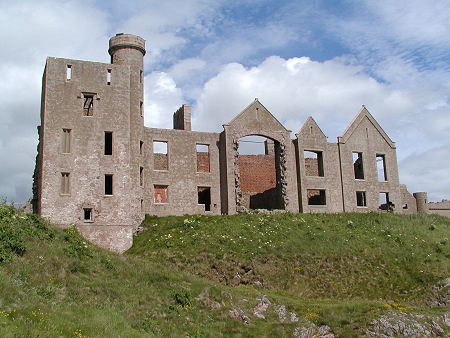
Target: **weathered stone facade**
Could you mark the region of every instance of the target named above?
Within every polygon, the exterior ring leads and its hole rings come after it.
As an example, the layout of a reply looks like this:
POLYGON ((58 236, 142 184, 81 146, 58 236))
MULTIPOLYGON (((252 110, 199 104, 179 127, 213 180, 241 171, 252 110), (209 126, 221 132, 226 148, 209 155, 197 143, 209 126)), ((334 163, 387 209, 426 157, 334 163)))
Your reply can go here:
POLYGON ((290 132, 256 99, 218 133, 191 131, 191 113, 189 105, 184 105, 173 114, 174 129, 144 128, 143 107, 143 58, 145 54, 145 40, 133 35, 119 34, 110 39, 111 64, 48 57, 43 77, 40 136, 34 179, 34 211, 62 226, 77 225, 88 239, 120 252, 126 250, 130 244, 129 229, 136 229, 146 213, 161 216, 191 214, 232 214, 252 208, 281 209, 292 212, 362 212, 382 210, 392 210, 398 213, 413 213, 424 210, 417 206, 415 200, 399 182, 395 145, 364 106, 336 144, 330 142, 310 116, 292 141, 290 132), (239 138, 256 134, 266 138, 266 155, 239 156, 239 138), (120 236, 125 236, 125 241, 118 241, 120 236), (380 192, 385 200, 380 203, 380 192))

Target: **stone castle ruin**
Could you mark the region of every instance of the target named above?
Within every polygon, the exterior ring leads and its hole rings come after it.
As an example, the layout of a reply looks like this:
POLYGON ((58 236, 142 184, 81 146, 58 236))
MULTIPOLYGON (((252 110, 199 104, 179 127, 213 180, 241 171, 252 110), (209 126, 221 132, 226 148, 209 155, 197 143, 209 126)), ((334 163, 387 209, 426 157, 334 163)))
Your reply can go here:
POLYGON ((143 58, 146 52, 144 40, 136 35, 118 34, 108 41, 111 64, 49 57, 44 70, 42 90, 40 138, 33 185, 33 208, 35 212, 62 226, 77 225, 84 236, 102 246, 121 252, 131 246, 133 233, 147 213, 160 216, 191 214, 233 214, 251 209, 281 210, 306 213, 317 212, 324 213, 386 211, 409 214, 427 210, 426 193, 411 194, 399 182, 395 144, 364 106, 336 143, 330 143, 312 117, 308 118, 293 140, 290 132, 256 99, 223 128, 221 133, 191 131, 190 105, 182 105, 173 115, 173 129, 144 128, 144 77, 143 58), (265 153, 261 155, 239 155, 240 138, 256 134, 265 138, 265 153))

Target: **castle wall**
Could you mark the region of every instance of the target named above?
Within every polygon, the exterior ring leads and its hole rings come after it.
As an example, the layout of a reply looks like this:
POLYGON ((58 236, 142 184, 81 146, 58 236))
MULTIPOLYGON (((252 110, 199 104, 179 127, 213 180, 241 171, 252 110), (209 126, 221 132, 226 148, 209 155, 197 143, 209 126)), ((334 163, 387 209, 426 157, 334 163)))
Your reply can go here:
MULTIPOLYGON (((145 148, 144 173, 144 212, 160 216, 191 214, 221 214, 219 159, 219 134, 187 131, 150 128, 144 128, 145 138, 144 142, 145 148), (196 144, 209 145, 209 172, 198 171, 196 144), (153 141, 167 142, 167 170, 155 170, 155 158, 157 163, 163 162, 161 154, 153 154, 153 141), (198 203, 198 187, 205 188, 210 188, 210 211, 205 211, 205 205, 198 203), (163 204, 155 200, 155 187, 167 187, 167 199, 163 204)), ((200 169, 206 167, 206 155, 201 153, 200 169)))
POLYGON ((401 209, 402 207, 402 213, 407 215, 416 214, 417 212, 417 203, 415 198, 409 192, 404 184, 400 184, 400 189, 402 201, 401 209))
POLYGON ((46 85, 42 131, 42 149, 41 214, 56 223, 64 225, 93 223, 99 225, 129 225, 138 223, 128 196, 133 193, 133 183, 130 179, 130 121, 129 117, 130 103, 130 68, 107 64, 64 59, 47 58, 45 81, 46 85), (105 130, 113 133, 113 152, 111 156, 104 155, 104 144, 105 130), (92 116, 86 116, 83 107, 85 102, 84 93, 93 94, 93 103, 92 116), (105 174, 113 174, 113 195, 105 196, 105 174), (63 129, 70 129, 70 151, 63 149, 64 137, 63 129), (62 191, 62 173, 69 174, 69 191, 62 191), (84 208, 92 208, 92 220, 84 221, 84 208), (66 79, 67 66, 71 66, 71 79, 66 79), (107 84, 107 71, 111 70, 111 84, 107 84))
POLYGON ((407 214, 430 211, 449 216, 449 202, 427 203, 425 192, 410 194, 404 186, 399 184, 395 145, 364 107, 336 143, 330 143, 312 118, 308 118, 294 140, 290 139, 290 133, 257 99, 233 119, 220 134, 191 131, 190 105, 184 105, 173 114, 174 130, 144 127, 143 77, 143 57, 145 53, 145 40, 134 35, 118 34, 110 40, 111 64, 55 58, 47 58, 43 79, 39 141, 33 187, 33 210, 55 223, 64 226, 75 224, 86 238, 101 246, 120 252, 130 247, 132 242, 131 232, 139 225, 146 213, 161 216, 191 214, 233 214, 251 208, 283 209, 292 212, 362 212, 388 210, 393 207, 395 212, 407 214), (238 155, 239 139, 249 135, 259 135, 267 138, 265 155, 238 155), (387 194, 390 202, 380 206, 380 193, 387 194))
POLYGON ((428 202, 428 209, 430 213, 433 213, 438 214, 442 216, 445 216, 450 217, 450 201, 446 200, 442 200, 441 202, 428 202))
POLYGON ((344 212, 354 212, 381 211, 380 207, 380 193, 389 193, 389 201, 395 205, 394 212, 402 213, 402 199, 400 194, 397 163, 396 152, 395 146, 383 135, 383 131, 375 126, 376 122, 367 114, 359 113, 357 120, 356 118, 344 134, 344 136, 339 138, 339 149, 343 192, 344 212), (364 178, 359 179, 355 178, 355 173, 353 161, 353 152, 362 153, 364 178), (383 155, 385 159, 385 163, 387 180, 379 180, 376 161, 376 155, 383 155), (366 198, 366 206, 357 206, 357 191, 365 192, 366 198))
POLYGON ((300 209, 301 212, 342 212, 342 191, 340 178, 339 157, 337 144, 333 143, 328 143, 325 136, 312 118, 309 118, 298 134, 295 141, 296 149, 297 168, 300 209), (305 152, 315 153, 318 158, 305 158, 305 152), (320 201, 320 194, 320 190, 324 191, 325 196, 324 201, 320 201), (319 196, 315 199, 311 199, 312 196, 319 196))

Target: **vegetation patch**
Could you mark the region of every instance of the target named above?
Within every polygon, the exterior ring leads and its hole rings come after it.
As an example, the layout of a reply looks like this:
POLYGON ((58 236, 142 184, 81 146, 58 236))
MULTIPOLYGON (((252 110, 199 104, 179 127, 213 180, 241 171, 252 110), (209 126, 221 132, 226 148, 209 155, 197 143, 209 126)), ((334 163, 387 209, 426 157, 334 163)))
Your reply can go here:
POLYGON ((447 302, 442 296, 448 288, 446 283, 433 283, 448 274, 448 219, 432 216, 403 217, 392 215, 293 215, 253 216, 245 215, 216 217, 194 216, 161 218, 147 217, 146 222, 147 230, 135 238, 135 246, 125 255, 114 254, 91 245, 78 234, 76 228, 60 229, 49 224, 38 217, 25 215, 13 209, 1 206, 1 227, 6 230, 0 239, 0 245, 9 255, 0 264, 0 335, 8 337, 60 336, 64 337, 145 336, 272 336, 276 337, 325 334, 347 336, 404 332, 420 324, 422 333, 449 334, 445 321, 445 306, 429 305, 427 290, 433 285, 442 302, 447 302), (394 323, 399 317, 405 325, 400 332, 394 323), (409 266, 404 268, 406 253, 409 266), (397 237, 401 238, 403 245, 398 244, 397 237), (386 290, 371 290, 379 286, 386 290))

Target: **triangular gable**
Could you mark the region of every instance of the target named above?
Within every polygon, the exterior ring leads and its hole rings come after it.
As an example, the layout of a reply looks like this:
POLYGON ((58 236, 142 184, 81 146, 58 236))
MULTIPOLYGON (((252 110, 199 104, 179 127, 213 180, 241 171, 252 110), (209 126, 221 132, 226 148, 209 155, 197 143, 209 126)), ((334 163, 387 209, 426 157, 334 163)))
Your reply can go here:
POLYGON ((324 141, 327 141, 327 138, 323 132, 314 119, 310 116, 309 116, 298 133, 296 134, 297 138, 306 138, 311 137, 312 134, 315 137, 323 138, 324 141))
POLYGON ((256 98, 255 100, 233 119, 228 125, 237 129, 242 129, 246 128, 251 129, 256 129, 272 131, 288 131, 256 98))
POLYGON ((378 123, 366 108, 363 104, 361 109, 350 124, 339 138, 339 143, 346 143, 347 141, 359 126, 366 117, 370 122, 389 145, 390 147, 395 149, 395 142, 393 142, 378 123))

